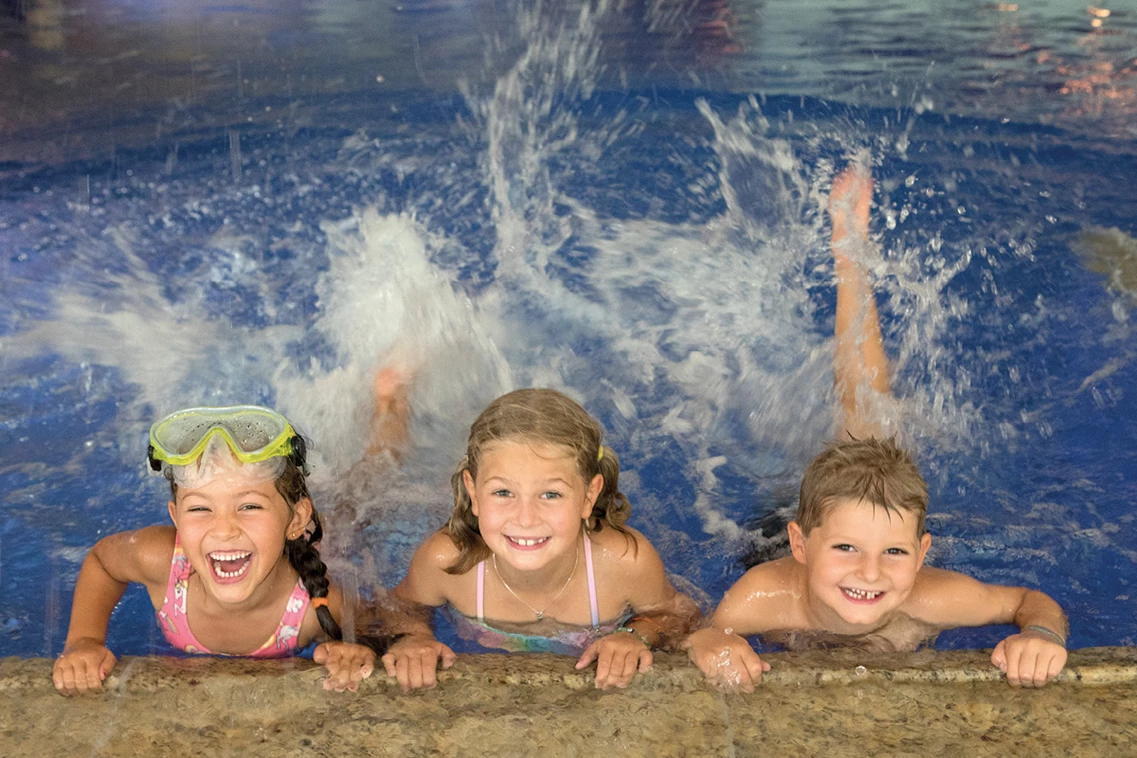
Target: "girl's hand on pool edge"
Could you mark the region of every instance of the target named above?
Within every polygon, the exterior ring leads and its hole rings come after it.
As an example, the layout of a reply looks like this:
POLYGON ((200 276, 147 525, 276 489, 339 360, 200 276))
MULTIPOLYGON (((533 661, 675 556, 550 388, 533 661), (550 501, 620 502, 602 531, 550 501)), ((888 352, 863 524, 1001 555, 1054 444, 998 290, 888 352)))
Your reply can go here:
POLYGON ((396 678, 403 691, 407 692, 413 689, 432 688, 437 685, 437 667, 447 669, 455 663, 457 656, 449 647, 427 634, 413 634, 403 637, 393 644, 381 659, 388 676, 396 678))
POLYGON ((761 681, 762 675, 770 670, 770 664, 762 660, 743 637, 712 627, 707 627, 692 634, 682 643, 681 648, 687 650, 689 659, 703 672, 709 684, 719 689, 731 690, 740 689, 746 692, 753 692, 756 685, 761 681))
POLYGON ((325 664, 327 675, 323 682, 324 690, 347 691, 356 692, 362 679, 368 678, 373 673, 376 655, 374 651, 362 645, 347 643, 340 641, 331 641, 320 644, 313 652, 313 660, 317 663, 325 664))
POLYGON ((1044 635, 1029 631, 1009 636, 998 644, 993 652, 991 662, 1005 674, 1010 685, 1016 687, 1042 687, 1057 676, 1063 668, 1067 659, 1067 649, 1044 635))
POLYGON ((593 661, 597 662, 595 685, 596 689, 605 689, 610 687, 627 688, 637 672, 642 673, 650 670, 653 660, 653 655, 639 635, 617 632, 605 636, 594 642, 583 652, 574 667, 579 670, 589 666, 593 661))
POLYGON ((99 641, 83 638, 70 643, 56 660, 53 667, 53 681, 56 688, 61 694, 69 696, 102 690, 102 682, 114 667, 117 658, 99 641))

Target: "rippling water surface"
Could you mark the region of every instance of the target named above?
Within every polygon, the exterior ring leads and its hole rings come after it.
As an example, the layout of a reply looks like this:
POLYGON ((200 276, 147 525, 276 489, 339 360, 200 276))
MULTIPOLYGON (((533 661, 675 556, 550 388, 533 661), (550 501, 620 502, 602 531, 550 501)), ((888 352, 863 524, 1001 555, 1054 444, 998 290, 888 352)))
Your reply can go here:
MULTIPOLYGON (((1137 561, 1131 504, 1137 500, 1133 312, 1137 289, 1137 118, 1137 13, 1068 3, 604 2, 57 3, 24 1, 0 6, 0 652, 52 656, 61 649, 74 578, 86 549, 103 534, 163 520, 166 492, 143 468, 146 428, 157 415, 191 403, 265 402, 278 406, 314 439, 319 503, 338 531, 325 550, 349 586, 396 583, 415 544, 448 514, 447 478, 474 414, 504 389, 535 384, 566 388, 603 422, 621 458, 635 526, 646 532, 690 591, 711 603, 768 544, 758 520, 792 503, 802 467, 831 434, 832 281, 823 206, 832 173, 854 155, 869 155, 877 182, 873 225, 882 253, 874 271, 899 403, 895 416, 931 483, 932 562, 992 581, 1041 587, 1070 610, 1074 645, 1134 644, 1137 611, 1129 586, 1137 561), (353 468, 365 439, 373 365, 392 350, 415 356, 415 452, 403 470, 353 468)), ((117 653, 164 651, 143 592, 129 592, 112 623, 111 646, 117 653)), ((942 646, 994 645, 999 629, 944 635, 942 646)))

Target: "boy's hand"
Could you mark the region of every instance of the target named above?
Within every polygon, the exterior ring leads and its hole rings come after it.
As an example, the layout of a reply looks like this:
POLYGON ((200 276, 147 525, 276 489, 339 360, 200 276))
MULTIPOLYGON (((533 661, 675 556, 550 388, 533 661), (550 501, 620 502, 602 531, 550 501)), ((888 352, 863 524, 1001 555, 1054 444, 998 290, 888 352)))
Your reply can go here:
POLYGON ((320 644, 313 652, 313 660, 326 666, 328 674, 323 684, 325 690, 346 691, 356 692, 361 680, 369 677, 374 670, 375 652, 366 646, 338 641, 331 641, 320 644))
POLYGON ((704 674, 713 686, 724 689, 740 689, 746 692, 752 692, 756 684, 760 683, 762 674, 770 670, 770 665, 758 656, 744 638, 734 634, 729 634, 713 626, 692 633, 681 646, 687 650, 689 658, 704 674))
POLYGON ((82 638, 68 644, 61 655, 56 659, 53 669, 53 681, 56 688, 61 694, 68 695, 84 694, 101 690, 103 681, 113 668, 116 662, 115 656, 102 643, 92 639, 82 638))
POLYGON ((575 666, 578 671, 597 661, 595 684, 596 689, 605 689, 610 687, 625 688, 629 685, 637 671, 642 673, 650 670, 653 660, 652 652, 638 635, 619 632, 607 635, 592 643, 582 654, 575 666))
POLYGON ((388 676, 395 677, 404 692, 414 689, 435 687, 437 683, 436 670, 441 662, 442 669, 450 668, 457 660, 457 656, 449 647, 426 634, 413 634, 404 637, 395 642, 381 659, 388 676))
POLYGON ((1010 685, 1017 687, 1041 687, 1058 675, 1064 666, 1067 659, 1067 650, 1043 634, 1028 631, 1012 635, 999 643, 993 652, 991 662, 1005 674, 1010 685))

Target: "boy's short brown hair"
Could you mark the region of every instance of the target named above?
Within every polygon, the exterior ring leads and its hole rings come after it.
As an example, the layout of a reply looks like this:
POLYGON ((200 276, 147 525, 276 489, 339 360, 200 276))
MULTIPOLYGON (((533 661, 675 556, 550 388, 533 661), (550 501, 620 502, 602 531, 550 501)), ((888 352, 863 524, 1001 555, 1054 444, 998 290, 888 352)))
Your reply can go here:
POLYGON ((911 456, 897 445, 894 438, 880 439, 870 437, 863 440, 852 439, 835 443, 815 458, 805 470, 800 490, 799 508, 795 519, 805 535, 822 522, 839 499, 850 499, 868 502, 899 514, 910 514, 916 517, 917 537, 922 538, 925 532, 925 520, 928 497, 926 483, 911 456))

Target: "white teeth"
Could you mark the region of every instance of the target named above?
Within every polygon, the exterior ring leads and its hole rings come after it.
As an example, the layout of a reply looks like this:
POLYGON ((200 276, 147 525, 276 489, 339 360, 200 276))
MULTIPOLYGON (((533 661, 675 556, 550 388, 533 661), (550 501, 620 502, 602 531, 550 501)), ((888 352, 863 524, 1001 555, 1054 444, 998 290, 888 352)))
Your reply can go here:
POLYGON ((874 599, 884 593, 880 591, 875 592, 849 588, 842 588, 843 591, 852 598, 860 600, 869 600, 874 599))
POLYGON ((226 571, 222 569, 221 562, 226 561, 234 561, 247 559, 251 556, 251 552, 245 551, 238 552, 217 552, 209 553, 208 557, 212 560, 214 573, 220 578, 233 578, 241 576, 249 569, 252 561, 246 560, 239 569, 235 571, 226 571))
POLYGON ((509 538, 518 545, 525 547, 532 547, 547 541, 548 538, 531 539, 521 538, 509 538))
POLYGON ((245 551, 240 551, 236 552, 214 552, 207 554, 213 561, 224 561, 239 560, 247 557, 251 555, 251 552, 245 551))

